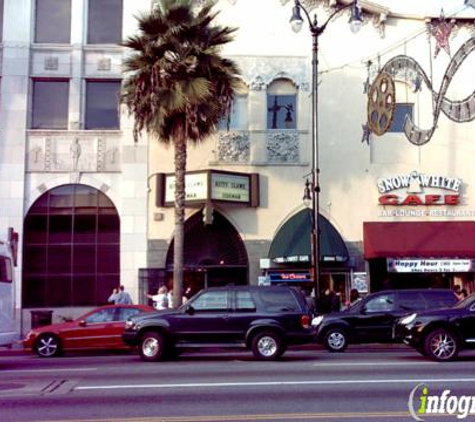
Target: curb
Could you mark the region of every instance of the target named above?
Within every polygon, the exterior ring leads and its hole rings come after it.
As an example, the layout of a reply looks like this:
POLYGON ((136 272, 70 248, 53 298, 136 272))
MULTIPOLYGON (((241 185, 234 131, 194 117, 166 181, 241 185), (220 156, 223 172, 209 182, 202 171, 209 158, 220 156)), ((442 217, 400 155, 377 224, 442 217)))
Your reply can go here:
POLYGON ((0 347, 0 357, 7 356, 11 356, 26 355, 30 352, 28 350, 24 349, 21 341, 17 341, 10 346, 0 347))

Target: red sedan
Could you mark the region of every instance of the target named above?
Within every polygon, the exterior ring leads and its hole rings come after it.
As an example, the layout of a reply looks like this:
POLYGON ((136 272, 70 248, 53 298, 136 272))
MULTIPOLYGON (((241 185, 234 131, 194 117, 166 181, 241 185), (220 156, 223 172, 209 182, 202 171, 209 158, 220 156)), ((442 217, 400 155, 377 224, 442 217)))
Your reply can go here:
POLYGON ((35 352, 41 357, 51 357, 59 355, 62 351, 71 350, 102 349, 125 349, 130 348, 122 340, 126 320, 132 316, 144 312, 152 312, 156 310, 152 307, 143 305, 108 305, 99 307, 72 321, 34 328, 27 335, 23 341, 23 346, 35 352))

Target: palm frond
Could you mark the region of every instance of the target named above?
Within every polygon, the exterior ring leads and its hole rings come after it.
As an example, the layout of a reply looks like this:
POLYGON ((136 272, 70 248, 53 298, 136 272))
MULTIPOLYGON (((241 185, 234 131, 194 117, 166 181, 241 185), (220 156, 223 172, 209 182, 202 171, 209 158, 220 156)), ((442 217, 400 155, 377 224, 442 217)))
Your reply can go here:
POLYGON ((138 16, 138 33, 126 39, 123 44, 131 50, 124 62, 124 69, 127 75, 122 91, 121 99, 134 118, 134 130, 136 134, 144 130, 163 141, 171 142, 179 136, 186 136, 191 141, 200 141, 211 134, 222 117, 229 114, 239 80, 239 69, 232 60, 223 58, 220 54, 221 47, 232 40, 236 29, 213 24, 218 13, 213 11, 216 1, 209 1, 200 9, 195 8, 192 0, 161 0, 156 2, 152 11, 138 16))

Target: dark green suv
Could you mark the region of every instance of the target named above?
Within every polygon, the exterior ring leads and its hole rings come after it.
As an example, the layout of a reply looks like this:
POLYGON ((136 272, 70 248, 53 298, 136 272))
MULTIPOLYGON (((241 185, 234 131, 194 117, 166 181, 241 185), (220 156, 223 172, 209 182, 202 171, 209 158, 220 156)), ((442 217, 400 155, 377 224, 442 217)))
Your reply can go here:
POLYGON ((315 329, 311 327, 312 313, 301 290, 286 286, 233 286, 230 287, 211 288, 201 291, 178 309, 159 311, 148 315, 144 314, 130 318, 126 323, 123 339, 129 345, 138 346, 141 358, 145 361, 156 361, 170 355, 176 355, 182 349, 195 349, 212 347, 221 348, 230 348, 243 347, 251 350, 256 358, 262 360, 274 360, 280 357, 289 346, 315 342, 315 329))

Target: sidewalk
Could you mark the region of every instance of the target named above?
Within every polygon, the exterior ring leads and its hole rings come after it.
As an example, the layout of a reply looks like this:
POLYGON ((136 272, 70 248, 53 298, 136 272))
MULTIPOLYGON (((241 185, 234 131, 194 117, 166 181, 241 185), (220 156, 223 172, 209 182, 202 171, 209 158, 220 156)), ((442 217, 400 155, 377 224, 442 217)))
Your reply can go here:
POLYGON ((22 342, 20 341, 16 341, 12 346, 8 347, 0 347, 0 357, 12 356, 28 354, 29 352, 23 348, 22 342))

